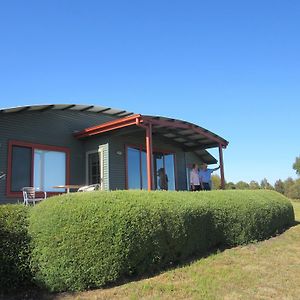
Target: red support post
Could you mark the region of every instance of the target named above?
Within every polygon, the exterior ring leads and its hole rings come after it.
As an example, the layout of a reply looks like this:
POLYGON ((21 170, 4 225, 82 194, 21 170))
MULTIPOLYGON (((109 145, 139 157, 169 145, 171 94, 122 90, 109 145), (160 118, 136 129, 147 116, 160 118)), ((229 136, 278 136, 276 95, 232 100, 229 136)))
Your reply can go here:
POLYGON ((151 191, 153 188, 153 163, 152 159, 153 155, 152 140, 152 124, 150 123, 146 125, 146 146, 147 164, 147 175, 148 191, 151 191))
POLYGON ((225 189, 225 183, 224 170, 223 155, 223 151, 222 146, 223 145, 219 144, 219 161, 220 167, 221 183, 221 189, 225 189))

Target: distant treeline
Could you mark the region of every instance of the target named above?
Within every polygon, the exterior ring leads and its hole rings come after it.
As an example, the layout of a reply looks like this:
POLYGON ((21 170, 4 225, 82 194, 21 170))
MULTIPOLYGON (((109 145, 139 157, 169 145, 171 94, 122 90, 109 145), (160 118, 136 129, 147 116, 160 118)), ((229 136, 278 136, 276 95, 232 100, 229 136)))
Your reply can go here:
MULTIPOLYGON (((274 190, 290 198, 295 199, 300 199, 300 179, 295 180, 290 177, 283 181, 279 179, 275 182, 274 186, 268 182, 269 181, 265 178, 259 182, 253 180, 248 183, 243 181, 240 181, 236 183, 230 182, 226 182, 225 188, 228 189, 248 190, 265 189, 274 190)), ((221 181, 219 175, 213 175, 212 178, 213 185, 213 189, 220 189, 221 181)))
MULTIPOLYGON (((226 182, 225 189, 251 190, 260 189, 265 189, 274 190, 290 198, 295 199, 300 199, 300 179, 295 180, 290 177, 283 181, 279 179, 275 182, 274 186, 268 182, 269 181, 265 178, 259 182, 253 180, 249 183, 242 181, 236 183, 230 182, 226 182)), ((220 189, 221 185, 221 178, 217 175, 212 175, 212 181, 213 189, 220 189)), ((300 156, 296 157, 295 161, 292 166, 298 176, 300 176, 300 156)))

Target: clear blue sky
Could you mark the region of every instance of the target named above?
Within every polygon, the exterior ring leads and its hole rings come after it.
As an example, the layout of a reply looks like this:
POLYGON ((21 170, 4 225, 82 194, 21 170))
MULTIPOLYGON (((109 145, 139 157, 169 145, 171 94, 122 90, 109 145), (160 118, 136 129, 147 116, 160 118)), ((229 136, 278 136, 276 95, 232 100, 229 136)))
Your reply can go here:
POLYGON ((56 0, 30 1, 0 0, 0 107, 34 104, 63 103, 94 104, 119 108, 139 113, 169 116, 193 122, 226 138, 230 143, 225 153, 225 173, 227 181, 252 180, 259 181, 265 177, 272 183, 278 178, 296 177, 291 165, 300 152, 299 122, 300 106, 300 1, 253 0, 245 1, 158 0, 94 1, 56 0))

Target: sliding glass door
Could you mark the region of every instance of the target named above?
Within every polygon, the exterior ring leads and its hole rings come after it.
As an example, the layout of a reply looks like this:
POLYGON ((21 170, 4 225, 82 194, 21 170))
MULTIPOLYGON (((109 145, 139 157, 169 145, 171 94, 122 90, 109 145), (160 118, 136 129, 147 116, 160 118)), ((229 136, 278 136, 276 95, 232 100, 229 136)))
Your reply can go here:
MULTIPOLYGON (((147 189, 147 167, 146 152, 144 149, 136 147, 127 147, 127 189, 147 189)), ((154 185, 155 189, 162 190, 175 190, 175 163, 174 154, 170 153, 155 151, 153 154, 153 169, 154 185)))

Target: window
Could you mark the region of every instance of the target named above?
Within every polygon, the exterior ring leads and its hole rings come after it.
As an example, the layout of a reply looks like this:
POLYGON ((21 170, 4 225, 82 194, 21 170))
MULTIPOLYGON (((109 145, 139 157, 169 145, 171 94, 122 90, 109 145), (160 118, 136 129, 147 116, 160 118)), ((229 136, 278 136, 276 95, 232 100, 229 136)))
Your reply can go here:
POLYGON ((12 149, 12 168, 11 175, 12 173, 11 180, 11 191, 14 192, 18 192, 23 188, 21 187, 29 186, 31 185, 31 181, 32 149, 30 148, 17 146, 13 146, 12 149))
POLYGON ((171 190, 175 190, 175 174, 174 170, 175 170, 174 154, 165 154, 164 157, 164 162, 166 173, 168 177, 168 189, 171 190))
POLYGON ((56 189, 52 186, 62 185, 66 185, 66 154, 65 152, 34 149, 34 169, 33 176, 34 186, 40 190, 45 191, 61 191, 61 189, 56 189))
MULTIPOLYGON (((146 152, 144 149, 140 148, 127 147, 127 189, 147 189, 147 165, 146 152)), ((154 181, 155 189, 160 189, 175 190, 175 161, 173 153, 159 152, 153 152, 154 181)))
POLYGON ((101 188, 103 184, 104 171, 103 154, 103 147, 99 146, 99 149, 95 151, 90 151, 86 153, 86 184, 88 185, 97 184, 101 184, 101 188))
POLYGON ((62 191, 52 187, 58 185, 63 185, 68 183, 68 171, 69 151, 67 148, 50 146, 33 144, 21 142, 11 141, 9 144, 9 160, 7 188, 8 195, 19 195, 22 188, 26 186, 33 186, 41 191, 54 192, 62 191))
POLYGON ((133 148, 128 148, 127 150, 128 170, 127 168, 128 176, 128 189, 141 189, 141 182, 142 178, 141 171, 140 150, 133 148))

